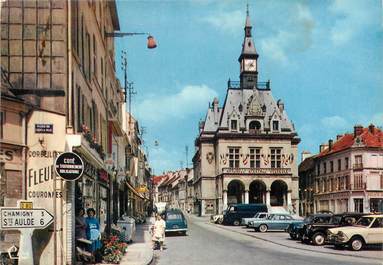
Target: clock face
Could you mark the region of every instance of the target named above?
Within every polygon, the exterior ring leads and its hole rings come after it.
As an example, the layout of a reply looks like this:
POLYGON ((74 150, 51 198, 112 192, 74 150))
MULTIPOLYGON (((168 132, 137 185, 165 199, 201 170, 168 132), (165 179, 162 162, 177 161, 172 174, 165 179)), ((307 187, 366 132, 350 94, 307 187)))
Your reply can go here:
POLYGON ((244 70, 247 71, 256 71, 256 60, 252 59, 245 59, 244 62, 244 70))

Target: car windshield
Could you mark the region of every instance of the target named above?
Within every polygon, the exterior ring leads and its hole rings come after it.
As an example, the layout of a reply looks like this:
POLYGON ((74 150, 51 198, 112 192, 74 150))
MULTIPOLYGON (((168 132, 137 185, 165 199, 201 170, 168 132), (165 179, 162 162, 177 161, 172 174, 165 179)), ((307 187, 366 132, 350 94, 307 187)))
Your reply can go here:
POLYGON ((178 213, 169 213, 167 216, 167 220, 175 220, 182 219, 182 215, 178 213))
POLYGON ((374 218, 372 217, 364 217, 360 218, 357 222, 356 225, 366 227, 370 225, 374 218))
POLYGON ((332 216, 330 220, 330 223, 333 224, 339 224, 341 220, 342 217, 340 216, 332 216))
POLYGON ((304 221, 304 222, 311 223, 314 217, 313 216, 309 216, 305 218, 304 221))

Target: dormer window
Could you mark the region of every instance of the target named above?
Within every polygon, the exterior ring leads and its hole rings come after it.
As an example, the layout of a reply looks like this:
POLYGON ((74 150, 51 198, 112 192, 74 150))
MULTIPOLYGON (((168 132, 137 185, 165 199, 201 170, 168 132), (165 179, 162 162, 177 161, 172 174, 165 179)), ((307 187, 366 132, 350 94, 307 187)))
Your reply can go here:
POLYGON ((251 134, 255 134, 260 132, 261 128, 261 123, 258 121, 251 121, 249 124, 249 131, 251 134))
POLYGON ((274 120, 272 123, 273 132, 274 131, 279 131, 279 121, 274 120))
POLYGON ((231 120, 231 131, 237 131, 238 129, 238 127, 237 120, 231 120))

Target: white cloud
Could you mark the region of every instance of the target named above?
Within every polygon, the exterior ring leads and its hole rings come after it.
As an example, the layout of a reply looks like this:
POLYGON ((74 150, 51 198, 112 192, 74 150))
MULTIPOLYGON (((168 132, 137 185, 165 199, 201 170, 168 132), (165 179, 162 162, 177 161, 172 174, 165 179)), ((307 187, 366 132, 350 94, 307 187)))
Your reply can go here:
POLYGON ((363 30, 363 26, 370 24, 372 21, 372 17, 370 13, 370 9, 365 6, 372 2, 367 1, 353 0, 336 0, 330 5, 329 9, 337 18, 331 30, 331 38, 332 42, 336 45, 341 45, 346 43, 352 39, 356 35, 363 30))
POLYGON ((321 124, 326 130, 326 128, 330 130, 342 130, 347 129, 348 123, 345 119, 341 117, 336 115, 336 116, 325 117, 321 119, 321 124))
POLYGON ((238 10, 234 11, 217 13, 211 15, 207 17, 202 18, 202 21, 207 23, 220 30, 225 32, 234 33, 241 32, 238 30, 243 27, 245 22, 245 18, 244 13, 238 10))
POLYGON ((185 87, 176 94, 170 95, 152 96, 139 103, 136 111, 137 115, 143 124, 152 123, 160 123, 175 119, 183 119, 192 114, 197 113, 206 108, 208 102, 218 95, 214 90, 205 85, 190 85, 185 87))
POLYGON ((294 12, 288 12, 289 16, 285 20, 285 29, 279 29, 277 33, 271 31, 272 35, 263 39, 261 42, 261 47, 264 53, 269 55, 273 60, 285 65, 288 63, 288 53, 293 51, 298 52, 306 51, 312 44, 312 34, 315 24, 315 22, 310 10, 306 5, 298 4, 293 8, 294 12))

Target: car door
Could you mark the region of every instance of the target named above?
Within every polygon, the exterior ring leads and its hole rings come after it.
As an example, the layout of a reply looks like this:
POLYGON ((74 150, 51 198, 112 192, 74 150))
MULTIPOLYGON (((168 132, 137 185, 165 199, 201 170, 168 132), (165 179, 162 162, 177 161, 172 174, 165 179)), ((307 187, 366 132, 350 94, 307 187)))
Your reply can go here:
POLYGON ((270 221, 268 225, 271 230, 275 230, 280 228, 277 228, 280 226, 281 218, 280 220, 281 216, 277 214, 273 216, 270 221))
POLYGON ((367 236, 367 242, 365 243, 372 244, 383 243, 383 218, 381 217, 377 217, 379 218, 376 218, 368 229, 367 236))

